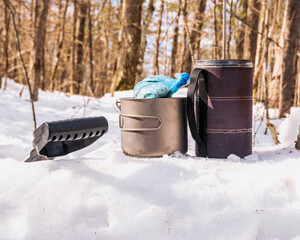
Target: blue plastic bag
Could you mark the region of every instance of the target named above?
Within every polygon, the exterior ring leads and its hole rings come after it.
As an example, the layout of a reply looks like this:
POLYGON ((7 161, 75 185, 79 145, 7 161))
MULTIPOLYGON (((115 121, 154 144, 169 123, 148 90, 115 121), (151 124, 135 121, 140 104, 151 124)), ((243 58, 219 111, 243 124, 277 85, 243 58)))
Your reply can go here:
POLYGON ((189 74, 185 73, 176 73, 175 76, 176 79, 171 78, 163 75, 156 75, 148 77, 138 83, 134 88, 134 98, 138 98, 140 99, 144 98, 148 99, 159 98, 168 98, 172 97, 173 94, 177 92, 180 87, 188 84, 190 80, 190 78, 189 74))

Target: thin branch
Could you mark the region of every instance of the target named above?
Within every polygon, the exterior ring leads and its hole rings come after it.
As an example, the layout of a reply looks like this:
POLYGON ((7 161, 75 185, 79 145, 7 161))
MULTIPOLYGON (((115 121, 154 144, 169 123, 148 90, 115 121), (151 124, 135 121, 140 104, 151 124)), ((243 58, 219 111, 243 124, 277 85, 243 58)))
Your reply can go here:
POLYGON ((100 16, 100 15, 104 9, 105 6, 108 0, 105 0, 102 5, 100 10, 96 17, 93 19, 93 23, 94 22, 101 17, 100 16))
MULTIPOLYGON (((196 61, 195 60, 194 53, 192 47, 191 38, 189 28, 187 22, 186 16, 183 16, 184 22, 185 27, 189 41, 188 45, 192 60, 192 63, 194 67, 196 61)), ((183 6, 180 6, 180 10, 183 12, 184 12, 183 8, 181 7, 183 6)))
POLYGON ((22 66, 26 81, 28 85, 30 95, 30 99, 32 110, 33 119, 34 123, 34 131, 36 128, 36 118, 34 105, 33 100, 32 92, 30 83, 26 67, 21 52, 21 48, 20 43, 19 36, 15 21, 15 15, 13 9, 12 11, 13 5, 12 7, 8 1, 9 0, 4 0, 4 2, 7 8, 11 14, 12 18, 13 25, 16 39, 17 47, 22 66))
POLYGON ((159 46, 160 46, 167 36, 168 34, 169 28, 171 27, 178 17, 179 14, 177 13, 175 17, 171 22, 166 29, 165 34, 162 38, 160 42, 159 41, 159 46))
MULTIPOLYGON (((265 36, 265 34, 261 32, 248 23, 244 20, 239 17, 239 16, 235 14, 237 13, 234 13, 233 16, 245 25, 255 32, 263 36, 264 38, 265 36)), ((273 42, 275 45, 281 49, 283 48, 280 44, 270 37, 267 36, 267 40, 273 42)), ((216 6, 222 10, 223 10, 223 7, 216 4, 216 6)), ((226 11, 229 13, 229 12, 227 9, 226 11)))

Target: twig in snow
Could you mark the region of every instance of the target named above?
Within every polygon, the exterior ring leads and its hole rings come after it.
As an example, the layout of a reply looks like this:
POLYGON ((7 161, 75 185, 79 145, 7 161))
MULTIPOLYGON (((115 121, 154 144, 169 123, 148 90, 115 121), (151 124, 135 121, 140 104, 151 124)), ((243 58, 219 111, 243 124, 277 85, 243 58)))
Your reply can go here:
POLYGON ((21 48, 20 43, 19 36, 15 21, 15 14, 13 10, 12 11, 13 6, 11 6, 8 0, 4 0, 4 2, 12 17, 12 19, 15 35, 17 46, 18 52, 22 65, 22 66, 26 81, 28 85, 30 95, 30 99, 32 111, 33 118, 34 124, 34 131, 36 128, 36 118, 34 106, 33 100, 31 87, 27 71, 21 52, 21 48))
POLYGON ((299 131, 297 139, 295 143, 295 148, 298 150, 300 150, 300 124, 299 126, 299 131))

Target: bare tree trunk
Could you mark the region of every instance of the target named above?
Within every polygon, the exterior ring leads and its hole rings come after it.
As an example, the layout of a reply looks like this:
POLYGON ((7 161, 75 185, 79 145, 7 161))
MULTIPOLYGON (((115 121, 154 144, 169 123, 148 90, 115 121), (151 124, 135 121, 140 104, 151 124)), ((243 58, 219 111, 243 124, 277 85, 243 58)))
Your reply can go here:
MULTIPOLYGON (((104 8, 107 2, 109 3, 106 9, 108 9, 107 15, 105 17, 102 21, 105 21, 108 25, 108 27, 104 27, 102 23, 100 23, 100 18, 95 19, 95 22, 91 25, 94 26, 95 24, 96 28, 90 32, 95 34, 95 40, 92 34, 92 52, 93 52, 92 56, 93 66, 90 65, 90 68, 93 72, 93 86, 91 86, 92 95, 93 93, 97 97, 102 97, 106 91, 105 88, 111 85, 111 78, 110 73, 108 66, 110 63, 110 56, 113 55, 111 48, 112 48, 110 41, 110 37, 111 29, 109 26, 111 26, 112 22, 111 14, 114 10, 113 9, 110 1, 104 1, 98 14, 99 17, 104 8)), ((95 9, 94 14, 97 10, 95 5, 95 9)), ((91 64, 91 58, 89 63, 91 64)), ((89 59, 91 56, 89 54, 89 59)), ((93 21, 91 18, 91 22, 93 21)), ((91 47, 88 48, 91 49, 91 47)))
POLYGON ((161 32, 162 18, 164 7, 164 0, 161 0, 161 2, 159 14, 159 19, 157 31, 156 40, 156 45, 154 58, 153 67, 153 75, 155 75, 159 74, 159 63, 158 59, 159 55, 160 39, 161 32))
POLYGON ((77 0, 74 0, 73 16, 73 20, 72 37, 72 49, 71 62, 71 66, 70 83, 70 93, 73 94, 75 93, 75 75, 76 73, 75 66, 76 58, 75 60, 76 53, 75 55, 76 49, 76 35, 77 17, 77 0))
POLYGON ((227 58, 229 59, 231 58, 230 49, 230 45, 232 33, 232 17, 233 13, 232 15, 233 11, 233 0, 231 0, 230 3, 230 14, 229 23, 229 27, 228 32, 229 30, 229 35, 227 41, 227 58))
MULTIPOLYGON (((275 46, 275 61, 272 74, 272 79, 270 85, 270 95, 269 104, 271 108, 279 108, 279 104, 280 86, 280 78, 282 74, 282 50, 284 43, 284 39, 282 34, 281 33, 279 40, 279 46, 275 46)), ((286 27, 283 23, 281 31, 282 32, 284 31, 283 27, 286 27)), ((279 19, 278 14, 276 17, 276 24, 279 19)), ((279 15, 281 11, 278 10, 279 15)))
POLYGON ((244 46, 244 50, 243 55, 244 59, 251 59, 254 63, 255 59, 256 46, 257 38, 257 33, 259 18, 260 1, 258 0, 248 0, 247 15, 247 23, 253 28, 246 26, 245 29, 244 46))
MULTIPOLYGON (((124 57, 125 57, 126 52, 126 48, 125 41, 126 40, 125 35, 127 28, 125 25, 123 17, 125 14, 124 3, 125 2, 121 1, 117 13, 118 19, 123 19, 122 23, 120 20, 120 24, 122 24, 121 34, 118 33, 117 35, 112 34, 112 41, 118 53, 114 58, 112 62, 112 68, 111 66, 112 74, 112 81, 110 89, 111 95, 112 96, 114 96, 114 93, 118 84, 119 84, 121 77, 123 74, 123 70, 122 68, 125 61, 124 57)), ((112 5, 110 0, 110 9, 112 9, 112 5)))
POLYGON ((283 32, 281 33, 284 39, 284 43, 282 53, 282 74, 280 78, 280 86, 279 111, 279 117, 285 117, 287 113, 290 113, 290 109, 293 103, 294 93, 295 87, 295 83, 297 72, 296 66, 297 52, 299 42, 300 30, 300 0, 288 0, 286 6, 284 19, 283 26, 283 32))
MULTIPOLYGON (((185 58, 185 55, 183 55, 187 52, 186 49, 189 46, 186 44, 187 40, 187 30, 184 26, 183 33, 183 40, 181 41, 182 45, 181 53, 181 57, 180 72, 183 72, 183 62, 185 58)), ((187 15, 187 0, 183 0, 184 2, 183 1, 183 6, 180 5, 181 11, 182 11, 183 21, 186 21, 187 15)))
POLYGON ((197 3, 197 11, 195 14, 193 22, 193 27, 191 33, 189 37, 191 49, 193 51, 190 51, 190 49, 186 49, 187 52, 184 54, 185 58, 183 62, 183 72, 190 73, 192 69, 193 58, 192 53, 194 53, 196 49, 197 43, 200 42, 201 36, 201 32, 203 23, 203 19, 206 6, 206 0, 199 0, 197 3))
MULTIPOLYGON (((25 83, 25 82, 21 76, 21 74, 19 74, 18 65, 18 61, 17 57, 14 57, 13 61, 12 59, 13 70, 9 75, 9 77, 15 80, 19 77, 19 83, 25 83)), ((18 49, 17 50, 17 45, 16 43, 12 43, 12 48, 13 50, 11 51, 17 51, 18 49)))
POLYGON ((264 53, 264 59, 263 74, 264 92, 264 104, 266 112, 266 118, 269 119, 269 114, 268 95, 268 71, 267 73, 268 61, 269 43, 268 34, 269 36, 269 8, 270 6, 269 1, 271 0, 264 0, 266 8, 265 21, 265 34, 264 53))
POLYGON ((297 139, 295 142, 295 148, 298 150, 300 150, 300 125, 299 127, 297 139))
POLYGON ((66 0, 65 7, 63 12, 63 16, 61 26, 61 30, 59 36, 57 47, 56 56, 54 66, 51 74, 50 85, 50 91, 57 90, 59 90, 59 81, 57 80, 55 80, 55 75, 56 77, 57 70, 61 56, 61 53, 63 45, 65 33, 65 23, 67 10, 68 6, 68 1, 70 0, 66 0))
MULTIPOLYGON (((53 78, 52 80, 53 70, 55 69, 57 58, 57 53, 59 50, 59 44, 61 36, 62 28, 63 27, 60 21, 56 21, 55 24, 55 29, 59 30, 58 31, 57 41, 56 42, 57 48, 54 50, 52 56, 53 66, 53 68, 51 63, 50 76, 48 86, 50 91, 53 91, 55 88, 55 83, 53 78)), ((63 16, 62 9, 62 0, 59 0, 58 7, 58 13, 59 19, 64 17, 60 17, 63 16)))
POLYGON ((213 0, 214 6, 214 15, 213 13, 214 17, 214 59, 218 59, 218 37, 217 22, 217 17, 216 12, 217 8, 216 4, 216 0, 213 0))
MULTIPOLYGON (((31 46, 33 50, 35 46, 35 39, 34 39, 37 34, 37 26, 39 18, 40 5, 39 0, 32 0, 31 5, 31 23, 33 24, 30 24, 31 28, 30 28, 33 40, 31 43, 31 46)), ((30 60, 29 75, 31 76, 33 75, 32 71, 33 73, 34 66, 33 68, 34 62, 34 57, 33 54, 30 60)), ((33 87, 33 81, 32 77, 30 77, 31 84, 33 87)))
MULTIPOLYGON (((198 52, 197 57, 198 57, 200 49, 201 35, 201 33, 204 21, 203 21, 205 14, 207 0, 201 0, 199 3, 198 7, 198 11, 195 15, 195 27, 192 32, 191 35, 192 39, 192 43, 193 53, 198 52)), ((190 73, 192 69, 192 64, 191 66, 190 73)))
POLYGON ((93 73, 94 75, 93 66, 93 46, 92 29, 92 24, 91 7, 91 1, 89 1, 88 6, 88 17, 89 21, 88 25, 89 33, 89 55, 90 73, 90 85, 91 91, 94 91, 94 80, 93 73))
POLYGON ((222 57, 222 49, 223 31, 223 27, 222 23, 223 17, 223 0, 217 0, 218 9, 217 14, 217 31, 221 34, 216 35, 218 36, 217 43, 218 41, 218 47, 217 49, 218 55, 221 59, 222 57))
MULTIPOLYGON (((263 35, 261 34, 259 34, 257 40, 257 47, 255 57, 254 69, 253 82, 253 87, 254 105, 257 101, 261 101, 260 96, 259 98, 260 92, 261 83, 260 79, 262 79, 262 65, 263 61, 261 61, 262 57, 263 49, 263 45, 262 43, 263 39, 263 35)), ((264 32, 264 28, 265 26, 264 22, 265 16, 264 18, 265 12, 265 2, 263 1, 262 0, 260 14, 259 28, 259 32, 264 32)))
MULTIPOLYGON (((9 38, 9 34, 10 18, 7 7, 5 5, 5 10, 4 8, 5 14, 5 33, 4 50, 4 84, 3 88, 5 91, 7 84, 8 71, 9 63, 9 56, 8 52, 9 38)), ((2 79, 0 79, 0 89, 2 84, 2 79)))
MULTIPOLYGON (((111 51, 109 50, 110 40, 109 32, 109 28, 106 28, 104 32, 105 38, 105 51, 101 50, 103 53, 105 61, 105 63, 103 66, 103 77, 104 81, 102 80, 101 79, 102 86, 100 92, 101 96, 105 95, 104 94, 104 93, 109 92, 112 81, 112 70, 113 68, 110 63, 111 60, 110 59, 112 55, 111 51)), ((112 14, 110 13, 108 13, 107 19, 109 23, 111 22, 111 18, 112 14)), ((109 9, 112 9, 111 1, 109 0, 109 9)), ((93 47, 96 48, 96 46, 93 47)))
POLYGON ((149 1, 145 18, 143 22, 141 38, 141 44, 139 54, 139 60, 137 68, 137 77, 136 82, 140 81, 142 77, 143 69, 144 57, 146 49, 147 43, 147 35, 149 26, 152 20, 152 16, 155 9, 154 6, 155 0, 149 0, 149 1))
MULTIPOLYGON (((4 73, 4 66, 0 65, 0 90, 2 87, 2 80, 4 73)), ((4 54, 3 54, 0 59, 0 61, 4 62, 3 63, 5 62, 5 58, 4 54)), ((3 29, 0 24, 0 36, 1 36, 3 29)), ((2 20, 0 17, 0 21, 2 20)), ((1 9, 0 12, 1 14, 1 9)), ((5 23, 5 18, 4 21, 5 23)), ((3 51, 4 53, 4 50, 3 51)))
POLYGON ((176 60, 177 58, 178 40, 179 22, 180 15, 181 11, 181 0, 179 0, 178 6, 177 17, 175 23, 175 25, 173 37, 172 51, 171 58, 171 76, 174 76, 177 70, 176 60))
POLYGON ((122 43, 123 57, 119 62, 117 67, 118 71, 114 78, 113 89, 116 82, 116 90, 125 90, 132 89, 134 86, 137 72, 137 68, 141 38, 141 22, 142 4, 143 0, 124 0, 123 5, 123 39, 122 43))
POLYGON ((82 85, 84 73, 83 62, 84 53, 83 48, 85 33, 85 27, 86 19, 88 4, 85 0, 81 0, 78 5, 79 11, 78 21, 77 24, 78 34, 76 40, 76 57, 75 72, 76 72, 74 80, 74 94, 78 94, 83 93, 83 87, 82 85))
MULTIPOLYGON (((237 26, 238 28, 236 33, 235 42, 236 46, 235 51, 237 60, 238 59, 242 59, 243 57, 244 44, 245 32, 245 25, 243 24, 237 26)), ((238 13, 242 21, 246 21, 247 19, 247 9, 248 3, 247 5, 247 0, 241 0, 240 3, 241 10, 238 13)))
POLYGON ((40 2, 42 3, 42 9, 38 15, 38 20, 36 32, 34 39, 33 60, 32 78, 33 84, 33 90, 32 94, 33 96, 33 100, 36 101, 38 100, 38 92, 40 85, 42 69, 42 48, 44 47, 46 31, 46 25, 48 12, 50 1, 48 0, 44 0, 40 2))
MULTIPOLYGON (((264 50, 262 42, 263 35, 259 34, 257 39, 257 46, 255 62, 254 68, 254 72, 253 89, 255 98, 254 103, 257 101, 261 101, 266 98, 263 97, 264 91, 259 90, 264 90, 264 86, 263 81, 259 81, 259 79, 263 79, 262 72, 263 63, 265 62, 261 61, 263 57, 262 55, 264 50)), ((268 7, 266 7, 265 2, 266 1, 262 1, 261 6, 261 14, 260 14, 262 18, 259 24, 259 32, 265 32, 264 37, 266 33, 265 29, 267 25, 263 19, 266 19, 265 15, 267 11, 269 15, 273 12, 273 17, 271 25, 268 24, 269 31, 268 29, 268 53, 270 53, 270 40, 274 33, 275 27, 277 22, 278 6, 278 0, 271 0, 268 7), (273 9, 270 7, 273 6, 273 9)), ((268 107, 274 108, 274 101, 271 100, 274 96, 274 89, 269 87, 273 82, 268 79, 268 89, 271 89, 271 91, 268 90, 268 107)), ((273 63, 271 60, 271 54, 268 54, 270 60, 267 65, 268 65, 270 69, 274 68, 273 63)), ((271 19, 270 15, 268 19, 271 19)))
MULTIPOLYGON (((46 89, 46 85, 50 86, 49 85, 49 83, 47 84, 46 72, 45 63, 45 46, 46 44, 44 43, 43 47, 42 45, 41 58, 41 72, 40 87, 43 91, 44 90, 46 89)), ((45 38, 44 42, 46 42, 46 40, 45 38)), ((45 37, 46 39, 46 35, 45 37)))
MULTIPOLYGON (((272 53, 275 55, 271 50, 270 40, 274 34, 275 26, 277 25, 277 21, 278 7, 279 0, 270 0, 268 7, 266 5, 261 7, 266 9, 265 11, 270 15, 272 13, 272 18, 269 16, 269 19, 272 19, 271 25, 268 24, 269 29, 268 34, 268 46, 269 58, 270 60, 268 64, 269 68, 270 69, 274 69, 274 62, 271 57, 272 53), (270 7, 273 6, 273 9, 270 7)), ((272 90, 268 92, 272 93, 268 95, 268 101, 269 107, 273 108, 275 107, 274 102, 275 101, 272 101, 274 91, 271 91, 275 89, 270 88, 270 86, 272 83, 273 82, 269 80, 268 89, 270 89, 272 90)), ((255 68, 255 72, 256 72, 258 76, 259 74, 260 69, 259 65, 257 71, 255 68)), ((279 95, 278 94, 278 89, 276 89, 275 94, 279 95)), ((276 102, 276 103, 278 107, 278 102, 276 102)), ((261 36, 258 36, 258 40, 260 37, 261 36)), ((266 24, 264 27, 266 28, 266 24)), ((271 75, 273 74, 268 74, 271 75)))
MULTIPOLYGON (((298 70, 296 81, 295 88, 294 106, 297 107, 299 107, 300 105, 300 71, 298 70)), ((297 64, 298 65, 297 69, 300 69, 300 58, 298 55, 297 64)))
POLYGON ((167 9, 166 8, 165 19, 165 24, 166 34, 165 32, 166 36, 162 39, 165 39, 164 50, 164 54, 163 58, 164 62, 164 70, 163 74, 166 75, 167 75, 168 63, 167 49, 169 44, 168 45, 169 40, 168 29, 168 17, 169 13, 167 9))
POLYGON ((214 45, 215 50, 214 53, 215 59, 218 59, 222 57, 222 46, 221 48, 220 43, 222 40, 222 34, 223 30, 221 21, 223 21, 220 19, 223 19, 223 9, 222 4, 223 6, 223 0, 219 0, 219 2, 218 4, 218 0, 214 0, 214 37, 215 47, 214 45))

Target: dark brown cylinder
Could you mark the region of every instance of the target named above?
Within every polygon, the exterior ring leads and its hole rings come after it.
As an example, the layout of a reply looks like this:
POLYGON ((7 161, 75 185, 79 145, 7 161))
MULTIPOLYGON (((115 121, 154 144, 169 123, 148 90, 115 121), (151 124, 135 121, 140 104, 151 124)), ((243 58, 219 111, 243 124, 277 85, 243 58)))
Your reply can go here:
MULTIPOLYGON (((234 154, 240 157, 244 157, 248 155, 252 154, 252 89, 253 65, 250 60, 201 60, 196 63, 195 69, 203 69, 202 73, 205 81, 207 96, 207 104, 200 103, 198 97, 196 103, 196 117, 198 133, 205 143, 206 151, 206 156, 214 158, 227 158, 230 154, 234 154)), ((196 143, 196 155, 199 156, 199 151, 196 143)))
POLYGON ((187 152, 187 128, 186 105, 186 98, 167 98, 145 99, 121 98, 119 105, 121 112, 119 120, 119 125, 121 129, 121 145, 124 153, 128 155, 140 157, 157 157, 166 154, 171 154, 178 151, 184 154, 187 152))

